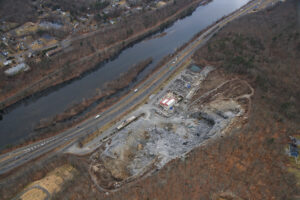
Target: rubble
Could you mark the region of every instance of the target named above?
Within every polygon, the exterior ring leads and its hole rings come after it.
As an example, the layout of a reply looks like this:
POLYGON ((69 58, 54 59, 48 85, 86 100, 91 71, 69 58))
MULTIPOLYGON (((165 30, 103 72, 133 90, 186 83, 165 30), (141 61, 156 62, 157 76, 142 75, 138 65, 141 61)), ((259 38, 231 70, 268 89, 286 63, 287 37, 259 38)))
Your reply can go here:
MULTIPOLYGON (((245 114, 244 108, 234 99, 224 98, 220 95, 200 105, 198 101, 192 102, 192 98, 187 98, 192 91, 191 97, 195 94, 202 85, 202 82, 214 68, 212 67, 203 67, 199 72, 195 72, 189 69, 185 70, 166 86, 164 90, 157 94, 156 97, 151 96, 150 102, 144 105, 133 114, 137 116, 142 113, 146 113, 144 115, 126 126, 113 135, 105 145, 105 149, 100 149, 93 154, 90 159, 91 164, 90 171, 91 176, 95 184, 103 190, 113 190, 150 172, 161 168, 167 163, 173 159, 183 157, 194 148, 206 144, 209 140, 223 135, 226 130, 241 116, 245 114), (166 100, 174 99, 175 103, 171 112, 162 105, 166 100)), ((211 95, 216 95, 212 92, 211 95)))

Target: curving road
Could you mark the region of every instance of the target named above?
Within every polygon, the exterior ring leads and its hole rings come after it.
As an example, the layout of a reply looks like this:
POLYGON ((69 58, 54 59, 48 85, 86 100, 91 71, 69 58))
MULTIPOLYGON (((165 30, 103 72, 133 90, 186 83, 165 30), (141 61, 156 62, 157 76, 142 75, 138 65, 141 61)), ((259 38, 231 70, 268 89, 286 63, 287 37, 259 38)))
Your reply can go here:
POLYGON ((254 0, 210 28, 191 43, 178 54, 178 59, 174 65, 172 60, 158 70, 138 87, 139 92, 135 93, 133 92, 129 94, 117 103, 101 114, 102 115, 98 119, 92 118, 86 120, 78 125, 63 132, 58 135, 35 143, 15 150, 0 156, 0 174, 6 173, 24 164, 29 161, 34 159, 51 151, 60 149, 71 142, 68 146, 76 142, 79 137, 89 133, 93 132, 98 128, 112 121, 122 114, 127 112, 135 105, 141 102, 148 97, 148 95, 152 93, 173 74, 176 69, 177 69, 192 56, 195 51, 202 46, 217 32, 228 23, 237 18, 250 12, 266 0, 254 0))

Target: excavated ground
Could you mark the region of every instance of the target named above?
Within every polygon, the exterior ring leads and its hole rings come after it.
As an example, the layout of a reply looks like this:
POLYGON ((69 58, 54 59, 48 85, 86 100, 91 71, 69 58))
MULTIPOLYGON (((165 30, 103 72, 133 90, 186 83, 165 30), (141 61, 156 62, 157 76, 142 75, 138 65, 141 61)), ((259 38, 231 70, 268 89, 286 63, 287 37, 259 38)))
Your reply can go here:
POLYGON ((241 123, 245 118, 251 102, 250 98, 253 94, 253 89, 244 81, 237 78, 225 76, 222 72, 211 67, 206 67, 197 72, 193 71, 189 68, 184 71, 180 74, 161 91, 150 99, 149 103, 144 105, 133 114, 137 116, 144 112, 144 115, 119 131, 90 157, 90 167, 89 172, 93 181, 99 190, 106 191, 116 190, 125 184, 143 176, 162 168, 168 162, 179 157, 183 157, 194 148, 203 145, 213 138, 220 137, 228 132, 228 129, 241 123), (160 99, 171 92, 184 99, 177 101, 172 111, 164 109, 160 106, 160 99))

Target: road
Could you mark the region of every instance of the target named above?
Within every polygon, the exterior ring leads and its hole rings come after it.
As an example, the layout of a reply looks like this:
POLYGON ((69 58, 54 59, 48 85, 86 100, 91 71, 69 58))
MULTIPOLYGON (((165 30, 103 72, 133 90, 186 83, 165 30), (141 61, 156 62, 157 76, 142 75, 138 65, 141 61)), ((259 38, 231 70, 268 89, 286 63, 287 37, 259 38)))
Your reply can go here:
POLYGON ((66 145, 69 142, 73 143, 80 137, 89 133, 93 132, 98 128, 103 126, 125 113, 129 111, 132 107, 141 102, 151 94, 161 85, 185 62, 191 57, 196 50, 202 46, 217 32, 228 23, 237 18, 252 11, 255 7, 265 0, 255 0, 253 1, 216 24, 210 28, 201 35, 180 52, 177 56, 178 58, 175 65, 172 60, 158 70, 138 87, 138 92, 132 92, 101 114, 102 115, 98 119, 92 118, 88 119, 76 126, 63 132, 58 135, 35 143, 15 150, 0 156, 0 174, 6 173, 34 159, 51 151, 59 149, 66 145))

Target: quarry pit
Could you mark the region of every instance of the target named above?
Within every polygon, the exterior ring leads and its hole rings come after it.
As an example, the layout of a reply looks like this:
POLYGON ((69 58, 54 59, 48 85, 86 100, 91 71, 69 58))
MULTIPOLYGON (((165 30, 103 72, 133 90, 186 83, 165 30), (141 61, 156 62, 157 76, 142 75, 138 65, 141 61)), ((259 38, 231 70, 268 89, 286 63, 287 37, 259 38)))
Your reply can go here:
POLYGON ((195 148, 205 144, 213 139, 220 138, 234 127, 241 126, 243 120, 247 118, 248 111, 251 104, 251 97, 254 91, 249 84, 245 81, 235 77, 228 77, 223 73, 211 66, 201 67, 196 65, 192 65, 184 70, 158 92, 150 96, 148 102, 126 117, 123 122, 117 125, 114 129, 115 134, 103 143, 89 158, 90 165, 89 172, 93 181, 100 191, 112 191, 116 190, 125 184, 152 173, 160 169, 170 161, 177 158, 182 158, 195 148))

